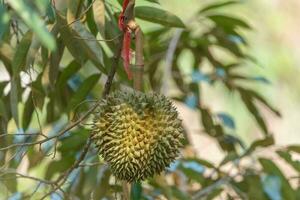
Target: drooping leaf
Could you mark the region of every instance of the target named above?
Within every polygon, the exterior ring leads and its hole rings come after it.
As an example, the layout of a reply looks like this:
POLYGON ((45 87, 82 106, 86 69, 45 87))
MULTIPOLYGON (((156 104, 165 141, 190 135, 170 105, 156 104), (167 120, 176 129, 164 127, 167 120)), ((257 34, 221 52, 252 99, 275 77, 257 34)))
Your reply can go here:
POLYGON ((89 134, 88 130, 82 129, 80 129, 73 132, 68 136, 65 137, 60 140, 62 143, 61 145, 57 150, 62 153, 75 152, 79 150, 83 147, 86 142, 87 138, 88 138, 89 134))
POLYGON ((300 145, 291 145, 286 148, 290 151, 292 151, 298 153, 300 153, 300 145))
POLYGON ((236 17, 228 16, 226 15, 213 14, 206 16, 218 25, 218 26, 227 28, 231 29, 237 26, 240 27, 248 29, 252 28, 246 23, 246 22, 236 17))
POLYGON ((24 1, 20 0, 8 0, 8 4, 12 7, 19 16, 27 25, 37 36, 40 40, 43 45, 47 47, 51 51, 55 49, 56 47, 54 38, 52 36, 46 28, 42 20, 35 11, 30 8, 24 1))
POLYGON ((46 22, 52 24, 56 21, 56 18, 55 11, 50 1, 49 0, 48 5, 46 11, 46 15, 47 19, 46 17, 46 22))
POLYGON ((153 3, 155 3, 159 4, 159 1, 157 0, 145 0, 153 3))
POLYGON ((104 63, 103 60, 103 56, 102 49, 95 37, 85 28, 85 26, 78 21, 74 23, 71 26, 74 32, 74 35, 71 37, 75 37, 75 41, 73 42, 79 42, 85 51, 85 53, 90 60, 95 64, 95 66, 103 72, 105 72, 105 68, 103 67, 104 63))
POLYGON ((136 17, 137 17, 141 19, 155 23, 161 24, 166 26, 184 28, 185 26, 183 22, 182 22, 180 18, 179 18, 175 15, 169 12, 158 8, 145 6, 137 6, 136 8, 135 6, 135 11, 136 17))
POLYGON ((225 2, 219 2, 211 4, 208 5, 204 7, 199 10, 199 13, 202 13, 213 10, 220 8, 222 8, 226 6, 237 4, 240 2, 238 1, 227 1, 225 2))
POLYGON ((27 100, 25 104, 22 118, 22 129, 23 127, 24 131, 26 131, 31 121, 33 112, 34 112, 34 105, 32 97, 32 91, 29 95, 27 100))
MULTIPOLYGON (((64 158, 59 160, 53 161, 48 165, 46 173, 45 178, 49 180, 57 173, 62 173, 70 167, 73 163, 75 159, 73 159, 75 158, 70 156, 70 152, 68 156, 64 156, 64 158)), ((64 154, 67 155, 67 153, 64 154)))
POLYGON ((278 150, 277 153, 281 158, 282 158, 289 164, 297 171, 300 173, 300 161, 296 160, 293 159, 290 153, 283 151, 278 150))
POLYGON ((253 97, 264 105, 275 114, 279 117, 281 116, 280 112, 268 103, 262 96, 257 93, 253 91, 247 90, 247 92, 251 93, 251 94, 253 97))
POLYGON ((93 4, 93 8, 94 20, 97 26, 99 32, 105 39, 105 7, 104 0, 96 0, 93 4))
POLYGON ((19 88, 20 90, 19 83, 19 79, 17 78, 13 78, 11 81, 10 101, 10 106, 13 118, 18 128, 20 126, 19 121, 19 113, 18 109, 19 97, 19 88))
POLYGON ((246 106, 247 108, 252 114, 259 126, 263 131, 265 135, 268 135, 268 129, 263 118, 262 118, 261 114, 257 108, 253 101, 253 98, 248 92, 241 89, 240 92, 243 102, 246 106))
POLYGON ((28 51, 31 44, 32 39, 32 35, 33 35, 31 31, 27 31, 25 35, 23 37, 21 41, 17 47, 12 62, 13 72, 14 76, 19 76, 20 71, 23 67, 24 68, 28 51))
POLYGON ((70 0, 66 1, 68 2, 67 19, 68 24, 70 24, 77 20, 80 15, 81 7, 83 3, 83 0, 70 0))
POLYGON ((41 46, 41 44, 37 37, 34 34, 32 37, 32 41, 27 53, 26 60, 25 71, 26 71, 31 67, 33 66, 34 62, 37 58, 37 54, 41 46))
POLYGON ((93 75, 88 78, 83 82, 75 93, 72 97, 70 101, 70 103, 67 110, 70 110, 76 106, 81 102, 86 99, 87 96, 98 81, 101 75, 97 74, 96 74, 94 75, 93 75))
POLYGON ((201 165, 202 165, 207 168, 215 168, 215 167, 212 163, 207 160, 202 159, 198 158, 184 158, 183 161, 184 162, 188 161, 186 162, 192 161, 200 164, 201 165))
POLYGON ((60 36, 58 39, 57 37, 57 47, 55 51, 50 54, 49 67, 49 80, 50 84, 52 87, 53 88, 58 75, 60 64, 63 54, 65 46, 64 45, 60 36))
POLYGON ((212 117, 209 111, 210 110, 204 109, 200 109, 201 116, 201 120, 204 127, 207 133, 211 135, 213 134, 214 124, 213 118, 212 117))
POLYGON ((251 145, 247 151, 246 155, 247 154, 249 154, 255 150, 257 149, 255 148, 262 147, 267 147, 273 145, 275 143, 273 135, 269 135, 265 138, 260 140, 257 140, 251 144, 251 145))
POLYGON ((282 194, 282 199, 287 199, 296 200, 295 197, 295 193, 293 189, 283 173, 281 171, 276 165, 274 162, 268 159, 262 158, 260 158, 259 161, 263 168, 264 172, 268 175, 276 176, 280 179, 281 185, 281 190, 280 190, 282 194))
POLYGON ((5 5, 1 3, 0 6, 0 20, 1 18, 0 23, 0 41, 1 41, 3 37, 7 30, 9 30, 9 26, 10 16, 7 11, 7 9, 5 5))
POLYGON ((11 75, 12 73, 12 60, 14 52, 14 50, 9 44, 2 42, 0 44, 0 58, 2 62, 3 62, 6 67, 6 68, 11 75))
POLYGON ((68 80, 81 68, 81 64, 79 63, 75 60, 73 60, 73 61, 69 63, 67 67, 63 70, 59 76, 58 81, 57 79, 56 87, 60 89, 62 91, 66 86, 68 80))
POLYGON ((223 159, 219 165, 220 166, 222 166, 228 163, 229 162, 233 161, 239 158, 239 157, 236 152, 231 152, 227 154, 223 159))
POLYGON ((68 25, 66 19, 62 16, 58 14, 57 13, 57 18, 59 26, 59 30, 64 43, 67 48, 77 62, 81 64, 84 64, 87 58, 86 54, 83 51, 83 47, 81 43, 77 41, 79 40, 78 39, 74 37, 74 35, 71 29, 68 25))

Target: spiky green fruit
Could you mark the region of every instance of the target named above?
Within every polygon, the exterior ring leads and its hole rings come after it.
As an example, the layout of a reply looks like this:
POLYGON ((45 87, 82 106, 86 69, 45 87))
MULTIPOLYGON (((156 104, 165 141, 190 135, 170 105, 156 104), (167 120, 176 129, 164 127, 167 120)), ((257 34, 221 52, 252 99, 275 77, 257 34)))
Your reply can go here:
POLYGON ((99 150, 99 153, 110 166, 113 173, 118 179, 124 180, 131 182, 145 179, 163 171, 179 154, 179 150, 183 136, 183 129, 176 109, 166 97, 156 94, 146 94, 135 92, 130 93, 124 92, 115 92, 102 101, 99 107, 95 113, 93 130, 92 135, 92 139, 99 150))

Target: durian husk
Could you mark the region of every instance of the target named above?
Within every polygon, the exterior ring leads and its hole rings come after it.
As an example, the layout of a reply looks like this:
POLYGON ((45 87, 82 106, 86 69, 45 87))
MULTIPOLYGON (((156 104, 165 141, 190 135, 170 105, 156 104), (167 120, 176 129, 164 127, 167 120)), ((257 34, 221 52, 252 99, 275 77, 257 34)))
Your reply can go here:
POLYGON ((183 134, 183 130, 181 121, 178 117, 178 113, 176 109, 168 99, 162 95, 156 94, 145 94, 138 92, 115 92, 102 101, 95 113, 94 118, 94 124, 92 134, 92 139, 99 151, 99 153, 110 166, 112 172, 118 179, 130 182, 142 180, 161 172, 173 162, 179 154, 182 144, 183 134))

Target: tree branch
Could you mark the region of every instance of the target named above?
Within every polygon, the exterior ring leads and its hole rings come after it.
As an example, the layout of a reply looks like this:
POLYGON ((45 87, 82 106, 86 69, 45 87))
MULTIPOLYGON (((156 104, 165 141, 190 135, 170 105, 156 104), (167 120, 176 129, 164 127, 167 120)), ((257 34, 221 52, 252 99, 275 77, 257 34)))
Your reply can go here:
MULTIPOLYGON (((65 182, 74 169, 78 168, 83 160, 84 160, 87 154, 92 142, 90 138, 89 138, 87 143, 84 147, 82 152, 78 160, 63 174, 55 181, 55 185, 56 185, 53 189, 41 198, 41 200, 45 199, 46 197, 50 195, 57 190, 62 187, 65 182)), ((117 47, 113 58, 112 67, 107 79, 102 96, 104 98, 106 98, 109 93, 110 92, 114 77, 115 74, 118 66, 121 54, 122 47, 122 43, 120 40, 117 44, 117 47)), ((84 116, 88 117, 87 116, 94 111, 101 101, 99 99, 97 102, 84 116)))

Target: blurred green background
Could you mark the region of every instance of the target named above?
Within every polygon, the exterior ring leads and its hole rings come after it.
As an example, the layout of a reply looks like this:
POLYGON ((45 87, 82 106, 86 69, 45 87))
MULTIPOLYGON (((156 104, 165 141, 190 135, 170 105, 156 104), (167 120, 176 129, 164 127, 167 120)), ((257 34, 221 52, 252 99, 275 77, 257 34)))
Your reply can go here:
MULTIPOLYGON (((300 129, 300 80, 299 76, 300 52, 300 28, 299 23, 300 11, 300 1, 296 0, 289 0, 285 1, 275 0, 245 0, 240 4, 223 9, 224 13, 228 13, 245 19, 253 27, 254 31, 248 31, 244 33, 251 47, 247 51, 251 55, 257 59, 259 67, 250 64, 246 69, 255 75, 263 75, 270 81, 269 85, 256 84, 255 89, 261 93, 271 104, 276 106, 281 111, 282 117, 280 119, 266 112, 264 115, 271 131, 275 134, 276 143, 280 145, 298 143, 300 142, 300 134, 298 133, 300 129)), ((259 135, 257 128, 255 128, 255 123, 243 108, 242 103, 234 96, 229 95, 225 98, 217 98, 218 92, 214 93, 208 88, 206 88, 206 97, 214 104, 213 108, 217 110, 224 110, 233 115, 237 126, 237 133, 247 141, 251 141, 259 135)), ((165 9, 169 10, 179 16, 186 22, 199 7, 206 3, 212 3, 208 0, 203 0, 200 4, 198 0, 187 0, 183 8, 181 0, 165 0, 160 2, 165 9)), ((219 86, 219 90, 224 89, 219 86)))

